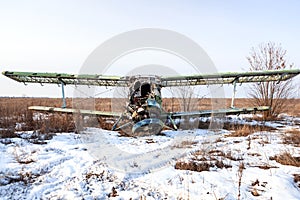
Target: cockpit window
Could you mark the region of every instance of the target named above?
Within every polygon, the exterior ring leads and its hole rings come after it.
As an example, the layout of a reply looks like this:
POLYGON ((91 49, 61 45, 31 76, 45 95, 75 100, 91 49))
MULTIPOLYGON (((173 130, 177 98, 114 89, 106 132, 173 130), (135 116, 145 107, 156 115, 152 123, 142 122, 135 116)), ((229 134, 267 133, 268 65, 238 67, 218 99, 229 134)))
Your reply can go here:
POLYGON ((151 85, 148 83, 143 83, 141 86, 141 97, 145 97, 149 94, 151 93, 151 85))

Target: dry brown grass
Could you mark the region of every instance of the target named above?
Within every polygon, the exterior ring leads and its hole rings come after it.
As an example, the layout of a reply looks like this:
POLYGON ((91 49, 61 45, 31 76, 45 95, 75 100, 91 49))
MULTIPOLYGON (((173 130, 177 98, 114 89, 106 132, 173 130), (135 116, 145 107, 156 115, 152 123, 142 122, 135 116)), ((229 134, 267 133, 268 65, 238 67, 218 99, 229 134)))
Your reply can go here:
MULTIPOLYGON (((256 131, 256 129, 252 126, 251 126, 244 124, 243 126, 237 125, 239 126, 233 126, 233 132, 230 134, 225 136, 228 137, 244 137, 248 136, 256 131)), ((230 128, 229 130, 231 130, 230 128)))
MULTIPOLYGON (((40 133, 59 132, 69 132, 75 130, 75 126, 73 120, 72 115, 60 114, 62 115, 52 113, 48 115, 41 116, 34 120, 33 117, 34 115, 32 111, 27 109, 29 106, 36 105, 46 106, 61 107, 61 100, 57 98, 0 98, 0 127, 6 130, 0 132, 0 137, 13 137, 15 132, 16 124, 21 124, 21 126, 17 127, 17 131, 39 130, 40 133)), ((72 103, 72 99, 68 98, 67 101, 67 106, 71 107, 72 103)))
MULTIPOLYGON (((228 107, 230 107, 231 102, 230 98, 225 99, 225 101, 221 99, 217 99, 201 98, 203 99, 198 99, 193 101, 195 105, 191 106, 194 108, 200 110, 208 110, 212 109, 212 101, 217 102, 226 102, 224 103, 220 103, 221 108, 223 108, 223 106, 228 107)), ((292 105, 294 106, 289 106, 284 109, 284 112, 292 116, 296 116, 300 117, 300 99, 288 99, 284 100, 287 101, 288 105, 292 105)), ((163 106, 166 111, 173 112, 180 111, 181 106, 179 101, 176 99, 168 98, 164 98, 163 101, 163 106)), ((255 103, 253 99, 245 98, 238 98, 236 99, 235 100, 235 106, 239 108, 246 107, 252 107, 256 104, 253 103, 255 103)), ((219 109, 217 108, 219 107, 215 108, 213 109, 219 109)))
POLYGON ((300 182, 300 174, 294 174, 294 182, 297 182, 295 183, 300 182))
MULTIPOLYGON (((63 131, 67 132, 75 130, 74 120, 71 115, 60 114, 62 115, 51 114, 48 118, 40 118, 36 120, 32 120, 33 114, 27 107, 34 105, 56 107, 61 107, 62 103, 61 98, 16 98, 2 97, 0 100, 0 127, 10 131, 1 131, 0 133, 1 137, 9 137, 9 135, 13 136, 14 129, 17 123, 23 123, 21 127, 21 131, 32 130, 39 130, 42 132, 55 131, 59 132, 63 131)), ((94 98, 92 104, 96 110, 107 111, 111 111, 111 107, 116 101, 109 98, 94 98)), ((181 110, 180 100, 169 98, 164 98, 163 107, 166 111, 176 112, 181 110)), ((289 100, 293 106, 289 107, 287 111, 288 114, 296 116, 300 116, 300 99, 289 99, 289 100)), ((212 99, 199 99, 194 101, 196 103, 192 107, 199 110, 207 109, 206 110, 212 109, 211 104, 212 99)), ((225 125, 225 128, 236 127, 236 135, 246 135, 253 130, 249 127, 237 127, 238 125, 225 125)), ((209 122, 203 122, 195 120, 192 124, 188 124, 187 127, 200 128, 209 128, 209 122)), ((251 99, 236 99, 236 107, 242 107, 251 106, 252 104, 251 99)), ((109 129, 111 128, 112 124, 107 124, 104 119, 99 119, 92 123, 93 126, 98 125, 100 121, 100 126, 109 129)), ((90 101, 87 103, 85 99, 80 100, 82 104, 90 108, 90 101)), ((67 97, 67 107, 72 107, 72 99, 67 97)), ((230 99, 226 99, 226 106, 230 105, 230 99)), ((125 109, 121 106, 119 106, 120 111, 125 109)), ((213 99, 213 101, 220 101, 217 99, 213 99)), ((122 99, 122 105, 125 104, 122 99)))
POLYGON ((230 130, 233 132, 230 134, 226 135, 226 137, 246 137, 256 132, 265 131, 270 131, 275 129, 270 127, 257 125, 254 126, 246 124, 234 124, 226 123, 225 122, 224 127, 226 130, 230 130))
POLYGON ((178 161, 180 162, 176 162, 175 167, 175 169, 184 170, 196 171, 198 172, 205 171, 209 171, 210 167, 211 167, 215 166, 211 163, 209 162, 203 162, 199 163, 193 162, 186 162, 178 161))
POLYGON ((230 151, 226 153, 224 157, 230 160, 235 161, 239 161, 244 160, 243 157, 235 156, 233 156, 231 151, 230 151))
POLYGON ((283 143, 286 144, 291 144, 297 147, 300 147, 300 130, 298 129, 292 129, 287 131, 286 131, 284 136, 283 137, 283 143))
POLYGON ((254 196, 260 196, 260 195, 257 190, 258 189, 254 188, 251 190, 251 194, 254 196))
POLYGON ((289 152, 285 152, 279 155, 276 155, 272 157, 270 157, 270 160, 274 160, 279 163, 283 165, 289 165, 293 166, 300 167, 300 157, 293 157, 289 152))
POLYGON ((267 170, 273 168, 279 168, 277 166, 273 166, 268 164, 263 164, 261 165, 251 165, 251 167, 257 167, 261 169, 267 170))
POLYGON ((202 162, 194 161, 195 160, 187 162, 180 161, 176 162, 175 167, 175 169, 183 170, 187 170, 199 172, 206 171, 210 171, 210 168, 214 167, 219 168, 230 168, 233 166, 224 163, 222 160, 206 161, 200 161, 202 162))
POLYGON ((37 177, 41 175, 39 174, 34 174, 29 171, 26 171, 22 169, 16 174, 12 176, 13 175, 6 175, 4 176, 7 183, 0 183, 0 187, 1 185, 5 185, 17 182, 24 182, 22 183, 26 185, 28 184, 32 184, 37 177))
POLYGON ((233 166, 224 162, 224 158, 236 161, 241 159, 236 159, 231 156, 231 153, 225 153, 222 151, 216 149, 214 150, 208 151, 208 152, 204 150, 198 150, 192 153, 191 157, 189 161, 177 161, 175 165, 175 169, 184 170, 188 170, 200 172, 203 171, 210 171, 210 168, 221 168, 219 169, 226 168, 230 168, 233 166))
POLYGON ((231 151, 226 152, 226 153, 217 149, 213 150, 212 150, 207 153, 213 157, 210 159, 215 159, 215 157, 221 157, 234 161, 240 161, 244 159, 242 157, 234 156, 233 155, 231 151))
POLYGON ((39 129, 41 134, 42 133, 48 133, 53 132, 51 133, 60 132, 72 132, 76 130, 75 124, 73 120, 73 116, 68 114, 63 114, 53 113, 49 115, 47 119, 41 119, 41 123, 40 121, 39 123, 41 127, 39 129))
POLYGON ((0 130, 0 138, 13 138, 18 137, 18 136, 13 129, 2 129, 4 130, 0 130))

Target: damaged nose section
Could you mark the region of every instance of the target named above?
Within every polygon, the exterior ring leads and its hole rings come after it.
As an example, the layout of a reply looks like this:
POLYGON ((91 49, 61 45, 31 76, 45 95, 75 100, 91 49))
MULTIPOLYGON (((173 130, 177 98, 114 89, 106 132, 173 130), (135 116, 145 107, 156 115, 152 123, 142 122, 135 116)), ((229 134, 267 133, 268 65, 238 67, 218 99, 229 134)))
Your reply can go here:
POLYGON ((141 136, 154 135, 160 133, 164 126, 164 124, 162 121, 162 120, 155 118, 148 118, 143 120, 142 120, 136 123, 132 128, 132 136, 141 136))

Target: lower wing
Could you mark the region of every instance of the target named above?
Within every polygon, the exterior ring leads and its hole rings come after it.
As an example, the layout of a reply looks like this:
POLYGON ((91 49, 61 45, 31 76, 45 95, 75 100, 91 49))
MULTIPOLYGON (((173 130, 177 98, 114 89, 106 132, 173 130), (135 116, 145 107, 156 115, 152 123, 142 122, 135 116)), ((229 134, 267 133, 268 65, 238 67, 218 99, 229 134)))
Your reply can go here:
POLYGON ((31 106, 27 109, 38 111, 51 112, 56 112, 67 113, 72 114, 77 113, 85 115, 94 115, 106 117, 120 117, 121 115, 121 113, 112 112, 108 112, 93 110, 86 110, 82 109, 66 108, 51 107, 39 106, 31 106))
POLYGON ((214 115, 227 115, 246 114, 265 111, 271 110, 269 106, 258 106, 260 107, 256 107, 238 108, 218 109, 216 110, 207 110, 191 112, 180 112, 168 113, 169 116, 173 118, 177 118, 185 116, 196 117, 204 117, 214 115))

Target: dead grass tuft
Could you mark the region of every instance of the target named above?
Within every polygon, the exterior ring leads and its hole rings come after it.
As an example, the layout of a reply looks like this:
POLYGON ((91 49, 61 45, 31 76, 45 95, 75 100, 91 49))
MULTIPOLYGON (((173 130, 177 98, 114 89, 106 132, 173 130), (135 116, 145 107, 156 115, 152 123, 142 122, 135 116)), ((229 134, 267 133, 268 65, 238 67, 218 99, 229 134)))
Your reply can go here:
POLYGON ((247 153, 248 155, 258 157, 262 155, 260 154, 255 152, 253 153, 247 153))
POLYGON ((223 168, 230 168, 233 166, 224 163, 222 160, 208 161, 204 158, 205 161, 195 161, 195 160, 187 162, 180 161, 176 162, 175 167, 175 169, 183 170, 187 170, 199 172, 206 171, 210 171, 210 168, 214 167, 222 169, 223 168))
POLYGON ((286 131, 284 136, 283 137, 283 143, 286 144, 291 144, 297 147, 300 147, 300 130, 298 129, 292 129, 287 131, 286 131))
POLYGON ((297 182, 295 183, 300 182, 300 174, 294 174, 294 182, 297 182))
POLYGON ((246 124, 243 125, 239 124, 225 124, 224 127, 225 129, 233 131, 232 132, 232 133, 228 135, 225 136, 228 137, 246 137, 256 132, 265 131, 269 131, 273 130, 273 128, 264 126, 260 126, 258 125, 254 126, 246 124))
POLYGON ((0 130, 0 138, 15 138, 19 136, 15 133, 14 129, 4 129, 0 130))
POLYGON ((205 171, 209 171, 209 168, 214 166, 211 163, 207 162, 195 163, 197 162, 183 162, 179 161, 181 162, 176 162, 175 167, 175 169, 184 170, 196 171, 198 172, 205 171))
POLYGON ((236 127, 234 131, 230 136, 233 137, 244 137, 248 136, 253 133, 254 133, 254 129, 248 125, 245 125, 241 127, 236 127))
POLYGON ((111 197, 115 197, 119 196, 117 193, 117 191, 113 186, 112 189, 111 193, 108 194, 109 199, 111 197))
POLYGON ((257 167, 261 169, 267 170, 273 168, 280 168, 276 166, 272 166, 268 164, 264 164, 262 165, 251 165, 251 167, 257 167))
POLYGON ((225 153, 221 151, 216 149, 217 150, 212 150, 208 152, 201 150, 195 151, 192 155, 191 159, 188 161, 180 161, 176 162, 175 167, 175 169, 185 170, 198 171, 196 172, 206 171, 210 171, 210 168, 221 168, 219 169, 226 168, 230 168, 233 166, 232 165, 224 163, 223 160, 226 155, 225 153))
POLYGON ((237 176, 238 174, 238 197, 237 199, 239 200, 241 195, 240 192, 241 185, 242 181, 243 172, 245 168, 245 166, 243 162, 242 161, 239 165, 238 171, 237 176))
POLYGON ((243 157, 239 156, 233 156, 231 151, 230 151, 226 153, 224 157, 233 161, 240 161, 244 160, 243 157))
POLYGON ((251 194, 254 196, 260 196, 260 195, 257 190, 258 189, 254 188, 251 190, 251 194))
POLYGON ((175 148, 193 148, 191 147, 199 142, 188 140, 184 140, 186 141, 183 141, 179 144, 174 145, 175 148))
POLYGON ((208 152, 210 155, 217 156, 221 156, 225 157, 226 154, 224 152, 217 149, 213 149, 215 150, 211 150, 208 152))
POLYGON ((289 165, 293 166, 300 167, 300 157, 293 157, 289 152, 285 152, 279 155, 276 155, 272 157, 270 157, 270 160, 274 160, 279 163, 283 165, 289 165))
POLYGON ((214 157, 218 156, 219 157, 223 157, 233 161, 240 161, 244 159, 240 156, 234 156, 231 151, 229 151, 225 153, 222 151, 215 149, 216 150, 212 150, 208 152, 208 153, 214 157))
POLYGON ((294 182, 296 183, 299 188, 300 188, 300 174, 293 174, 294 178, 294 182))

